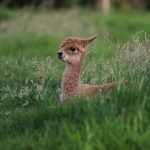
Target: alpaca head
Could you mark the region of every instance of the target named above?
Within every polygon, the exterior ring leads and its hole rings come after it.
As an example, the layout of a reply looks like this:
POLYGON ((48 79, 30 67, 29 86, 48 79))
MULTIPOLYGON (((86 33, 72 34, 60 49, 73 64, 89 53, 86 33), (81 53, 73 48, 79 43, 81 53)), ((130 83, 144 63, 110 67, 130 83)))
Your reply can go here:
POLYGON ((64 40, 64 41, 60 46, 59 50, 57 54, 59 59, 63 61, 68 64, 76 64, 80 62, 83 58, 85 54, 86 50, 86 48, 91 42, 95 40, 97 36, 94 36, 88 39, 84 39, 73 37, 68 38, 64 40))

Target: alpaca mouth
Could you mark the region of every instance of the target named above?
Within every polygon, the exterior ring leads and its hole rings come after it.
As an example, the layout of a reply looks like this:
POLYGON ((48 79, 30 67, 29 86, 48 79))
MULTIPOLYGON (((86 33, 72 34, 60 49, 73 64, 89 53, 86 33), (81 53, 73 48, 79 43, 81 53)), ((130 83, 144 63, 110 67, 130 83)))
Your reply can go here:
POLYGON ((58 59, 63 60, 63 58, 66 56, 58 56, 58 59))

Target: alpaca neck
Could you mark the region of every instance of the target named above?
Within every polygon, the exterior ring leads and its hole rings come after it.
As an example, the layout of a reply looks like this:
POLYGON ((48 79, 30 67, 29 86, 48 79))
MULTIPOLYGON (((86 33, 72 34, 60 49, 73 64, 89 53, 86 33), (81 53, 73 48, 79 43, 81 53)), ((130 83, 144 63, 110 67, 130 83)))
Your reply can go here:
POLYGON ((62 93, 72 94, 77 92, 79 88, 80 84, 80 75, 81 73, 84 60, 84 55, 83 57, 80 62, 79 62, 76 64, 67 64, 67 65, 64 72, 62 82, 62 93))

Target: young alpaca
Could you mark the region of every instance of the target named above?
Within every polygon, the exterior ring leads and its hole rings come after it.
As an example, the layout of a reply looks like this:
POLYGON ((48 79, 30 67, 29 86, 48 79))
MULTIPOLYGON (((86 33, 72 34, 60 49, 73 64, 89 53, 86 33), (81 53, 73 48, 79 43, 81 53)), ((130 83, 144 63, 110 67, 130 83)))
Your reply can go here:
POLYGON ((93 41, 96 39, 96 36, 95 36, 88 39, 83 39, 72 37, 65 39, 65 40, 60 46, 59 51, 57 54, 59 59, 65 62, 66 63, 66 67, 63 76, 61 86, 61 91, 60 100, 63 102, 74 96, 86 96, 86 97, 95 95, 96 94, 100 93, 100 94, 110 90, 117 87, 117 83, 114 82, 106 84, 100 85, 94 85, 84 84, 80 83, 80 76, 82 69, 83 64, 86 51, 86 47, 93 41))

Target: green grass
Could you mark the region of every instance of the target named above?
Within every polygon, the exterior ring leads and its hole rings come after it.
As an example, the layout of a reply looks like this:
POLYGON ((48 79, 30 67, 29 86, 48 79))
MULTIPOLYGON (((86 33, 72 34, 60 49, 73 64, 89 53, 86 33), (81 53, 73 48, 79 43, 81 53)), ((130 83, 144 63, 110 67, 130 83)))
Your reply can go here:
POLYGON ((0 22, 3 21, 5 21, 13 19, 16 17, 16 13, 14 11, 13 13, 8 9, 1 7, 0 10, 0 22))
POLYGON ((93 12, 90 10, 81 10, 75 9, 68 12, 63 10, 56 12, 39 12, 25 9, 14 11, 3 8, 0 12, 0 107, 0 149, 32 150, 55 149, 61 150, 72 149, 90 150, 94 149, 101 150, 105 150, 109 149, 114 150, 150 150, 150 81, 150 41, 149 37, 150 29, 150 14, 142 12, 122 13, 113 12, 108 16, 103 16, 97 12, 93 12), (118 89, 101 96, 94 97, 87 101, 83 98, 74 98, 66 107, 59 102, 60 86, 61 78, 64 66, 56 57, 56 55, 59 45, 66 36, 75 36, 88 37, 94 34, 98 34, 99 38, 88 48, 88 52, 82 77, 82 81, 99 84, 105 82, 116 80, 120 83, 130 79, 131 83, 128 86, 120 85, 118 89), (91 58, 95 67, 90 68, 91 58), (137 32, 144 31, 141 33, 137 32))

